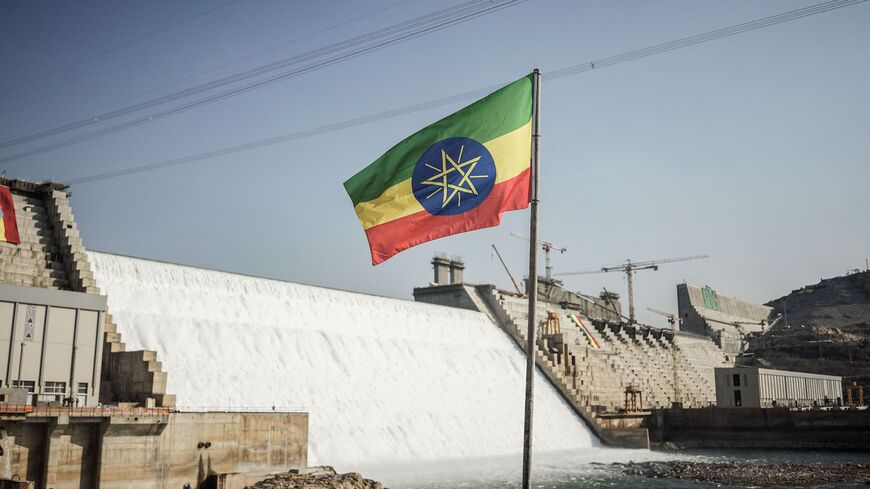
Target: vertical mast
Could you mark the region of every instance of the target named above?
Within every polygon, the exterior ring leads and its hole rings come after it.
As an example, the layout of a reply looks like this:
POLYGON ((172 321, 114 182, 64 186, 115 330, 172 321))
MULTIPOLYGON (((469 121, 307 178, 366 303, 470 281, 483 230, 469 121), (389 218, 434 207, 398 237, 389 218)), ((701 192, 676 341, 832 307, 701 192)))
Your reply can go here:
POLYGON ((531 489, 532 435, 534 380, 536 351, 536 310, 538 278, 537 273, 537 239, 539 164, 539 141, 540 137, 539 122, 541 83, 541 72, 535 68, 533 75, 532 155, 531 167, 530 206, 530 220, 528 300, 527 348, 524 432, 522 489, 531 489))
POLYGON ((630 259, 625 269, 627 281, 628 296, 629 314, 629 324, 633 324, 636 322, 635 315, 634 302, 633 295, 633 275, 634 271, 631 264, 630 259))

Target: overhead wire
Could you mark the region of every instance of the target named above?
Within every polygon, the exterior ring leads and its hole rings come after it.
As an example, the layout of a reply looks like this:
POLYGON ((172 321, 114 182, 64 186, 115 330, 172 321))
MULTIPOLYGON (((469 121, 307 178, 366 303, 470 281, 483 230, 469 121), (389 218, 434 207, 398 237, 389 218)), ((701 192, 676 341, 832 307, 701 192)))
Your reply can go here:
MULTIPOLYGON (((180 79, 127 96, 102 105, 88 111, 89 113, 110 108, 126 102, 170 88, 237 64, 266 54, 299 42, 353 23, 366 18, 410 2, 411 0, 401 0, 357 16, 299 36, 262 50, 256 51, 184 77, 180 79)), ((60 127, 64 127, 69 123, 80 119, 91 120, 98 116, 80 113, 75 116, 66 118, 66 122, 59 122, 60 127)), ((18 144, 11 139, 0 140, 0 146, 18 144)), ((19 141, 23 143, 28 141, 19 141)))
MULTIPOLYGON (((334 123, 220 149, 133 167, 106 172, 68 180, 67 183, 72 185, 92 182, 184 164, 215 157, 227 155, 352 127, 376 122, 387 119, 481 97, 505 85, 502 83, 420 103, 334 123)), ((571 76, 588 71, 634 60, 689 46, 727 37, 856 4, 865 2, 868 0, 833 0, 816 5, 763 18, 689 37, 623 53, 609 57, 573 65, 551 71, 543 76, 545 80, 552 80, 571 76)))
POLYGON ((0 95, 2 95, 16 89, 48 77, 52 76, 124 48, 150 38, 179 26, 193 21, 216 11, 237 2, 239 0, 228 0, 204 11, 198 13, 129 40, 68 64, 61 67, 41 74, 0 90, 0 95))
POLYGON ((342 61, 360 56, 376 50, 454 25, 527 1, 523 0, 470 0, 463 3, 348 39, 202 84, 105 113, 87 117, 62 125, 0 142, 0 149, 29 142, 81 128, 194 96, 271 73, 285 68, 332 55, 333 57, 292 70, 275 74, 265 79, 234 88, 188 103, 103 130, 51 144, 1 159, 0 163, 31 156, 153 121, 166 116, 242 93, 342 61))
POLYGON ((494 85, 488 87, 395 109, 312 128, 221 149, 130 168, 118 170, 80 178, 68 180, 67 184, 74 184, 83 183, 148 171, 236 153, 308 137, 396 117, 474 98, 481 97, 501 87, 503 85, 494 85))

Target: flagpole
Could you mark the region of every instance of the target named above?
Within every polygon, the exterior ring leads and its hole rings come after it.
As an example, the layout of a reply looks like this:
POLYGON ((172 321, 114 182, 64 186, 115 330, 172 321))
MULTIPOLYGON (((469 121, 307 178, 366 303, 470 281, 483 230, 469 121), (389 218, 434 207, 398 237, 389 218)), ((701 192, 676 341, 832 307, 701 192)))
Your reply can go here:
POLYGON ((537 231, 538 209, 539 155, 539 142, 540 138, 539 125, 541 82, 541 72, 536 68, 533 72, 533 90, 532 149, 530 199, 530 239, 528 285, 527 289, 528 301, 527 346, 524 430, 523 464, 522 489, 531 489, 531 483, 533 407, 534 381, 536 350, 536 308, 538 283, 537 268, 537 231))

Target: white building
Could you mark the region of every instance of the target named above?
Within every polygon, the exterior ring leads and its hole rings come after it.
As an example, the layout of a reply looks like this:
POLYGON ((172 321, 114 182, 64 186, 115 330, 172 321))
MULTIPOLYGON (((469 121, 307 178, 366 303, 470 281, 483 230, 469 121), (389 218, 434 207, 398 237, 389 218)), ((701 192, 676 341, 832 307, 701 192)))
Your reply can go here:
POLYGON ((773 407, 837 405, 842 403, 842 377, 751 367, 738 367, 736 368, 715 368, 716 398, 718 407, 773 407))

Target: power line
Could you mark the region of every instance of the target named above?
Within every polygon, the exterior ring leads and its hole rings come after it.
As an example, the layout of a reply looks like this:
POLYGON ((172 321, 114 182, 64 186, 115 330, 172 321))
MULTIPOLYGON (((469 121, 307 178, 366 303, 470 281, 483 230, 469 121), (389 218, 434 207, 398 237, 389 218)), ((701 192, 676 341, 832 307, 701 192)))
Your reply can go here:
MULTIPOLYGON (((97 181, 174 166, 245 151, 375 122, 458 102, 481 97, 505 85, 498 84, 416 104, 317 127, 211 151, 134 167, 96 174, 67 181, 70 185, 97 181)), ((543 76, 547 81, 576 75, 584 72, 659 54, 665 52, 711 41, 797 19, 864 2, 868 0, 836 0, 763 18, 689 37, 623 53, 618 55, 578 64, 554 70, 543 76)))
MULTIPOLYGON (((386 6, 329 26, 291 39, 265 49, 242 56, 174 81, 128 96, 100 106, 90 112, 108 109, 114 106, 179 85, 207 74, 209 74, 250 59, 255 58, 301 41, 345 26, 404 4, 412 0, 401 0, 386 6)), ((92 121, 95 116, 80 113, 75 116, 67 119, 68 123, 60 122, 60 127, 84 117, 84 120, 92 121)), ((0 140, 0 147, 4 147, 8 144, 15 144, 12 139, 0 140)))
POLYGON ((59 68, 28 79, 1 90, 0 95, 42 79, 49 77, 103 56, 119 50, 172 29, 178 26, 192 21, 202 17, 238 1, 239 0, 228 0, 216 6, 155 30, 106 49, 97 53, 66 65, 59 68))
POLYGON ((763 18, 685 38, 664 43, 577 65, 550 72, 550 78, 557 78, 595 69, 601 68, 678 49, 735 35, 789 21, 865 2, 866 0, 833 0, 827 2, 763 18))
POLYGON ((391 110, 304 130, 216 150, 135 167, 113 171, 66 181, 70 184, 84 183, 169 167, 215 157, 227 155, 308 137, 396 117, 470 99, 481 97, 499 88, 504 85, 495 85, 484 88, 391 110))
POLYGON ((275 74, 265 79, 205 97, 201 99, 102 130, 75 137, 1 159, 0 163, 27 157, 74 144, 149 122, 186 110, 242 93, 342 61, 353 58, 503 9, 521 3, 527 0, 471 0, 464 3, 425 15, 346 40, 196 86, 102 114, 85 118, 56 127, 0 142, 0 148, 18 145, 120 117, 143 110, 197 95, 306 62, 313 62, 300 68, 275 74), (328 55, 333 56, 320 61, 313 61, 328 55))

